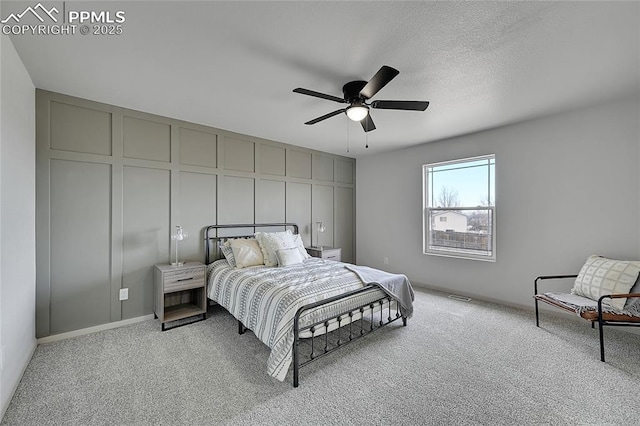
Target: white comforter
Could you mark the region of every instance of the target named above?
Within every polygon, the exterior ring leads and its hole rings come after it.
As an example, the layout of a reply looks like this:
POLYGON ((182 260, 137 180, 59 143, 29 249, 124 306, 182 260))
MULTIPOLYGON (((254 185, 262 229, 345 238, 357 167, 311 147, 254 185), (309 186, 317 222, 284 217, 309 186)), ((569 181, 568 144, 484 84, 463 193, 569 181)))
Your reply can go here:
MULTIPOLYGON (((364 287, 361 280, 342 263, 316 258, 308 258, 301 264, 284 267, 267 267, 261 266, 239 269, 231 268, 225 259, 219 260, 210 265, 208 297, 221 305, 237 318, 271 349, 267 367, 268 374, 283 382, 292 361, 293 322, 296 311, 304 305, 364 287)), ((337 313, 371 302, 384 296, 381 289, 372 289, 371 291, 333 303, 328 307, 317 308, 302 315, 301 325, 310 324, 329 317, 328 313, 337 313)))

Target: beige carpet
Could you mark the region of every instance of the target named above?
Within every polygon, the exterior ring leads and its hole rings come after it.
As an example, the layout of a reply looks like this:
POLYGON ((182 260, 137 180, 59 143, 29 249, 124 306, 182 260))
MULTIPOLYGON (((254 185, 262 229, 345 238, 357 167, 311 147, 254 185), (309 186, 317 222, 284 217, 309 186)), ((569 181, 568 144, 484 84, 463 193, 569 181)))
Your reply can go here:
POLYGON ((396 323, 301 370, 301 386, 295 390, 290 384, 291 372, 283 383, 266 375, 267 348, 251 332, 238 336, 235 320, 220 307, 213 308, 208 320, 161 333, 157 320, 39 346, 2 421, 2 425, 145 425, 264 424, 343 425, 350 424, 443 425, 607 424, 618 425, 640 424, 640 412, 636 406, 640 396, 640 336, 611 328, 606 329, 608 363, 600 363, 597 331, 580 322, 542 312, 541 328, 535 328, 534 313, 476 301, 466 302, 452 300, 438 292, 416 291, 415 313, 406 328, 396 323))

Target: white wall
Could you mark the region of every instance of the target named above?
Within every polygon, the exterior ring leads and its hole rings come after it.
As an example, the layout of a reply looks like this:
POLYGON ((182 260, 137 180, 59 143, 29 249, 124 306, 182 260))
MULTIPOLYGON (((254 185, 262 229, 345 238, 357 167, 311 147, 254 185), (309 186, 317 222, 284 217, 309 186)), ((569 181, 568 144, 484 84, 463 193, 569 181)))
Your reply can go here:
POLYGON ((0 342, 4 355, 3 369, 0 373, 0 419, 4 413, 36 346, 35 331, 35 88, 10 39, 2 34, 0 53, 1 60, 0 111, 0 323, 0 342))
MULTIPOLYGON (((414 284, 440 289, 448 292, 532 308, 532 280, 540 274, 577 273, 588 254, 597 254, 614 257, 640 259, 639 122, 640 104, 635 98, 451 139, 358 159, 356 196, 357 216, 357 262, 386 270, 405 273, 414 284), (482 155, 496 153, 496 181, 497 259, 496 263, 423 255, 422 250, 422 183, 421 168, 423 164, 482 155), (389 265, 382 264, 385 257, 389 259, 389 265)), ((572 284, 568 282, 561 289, 568 290, 572 284)))

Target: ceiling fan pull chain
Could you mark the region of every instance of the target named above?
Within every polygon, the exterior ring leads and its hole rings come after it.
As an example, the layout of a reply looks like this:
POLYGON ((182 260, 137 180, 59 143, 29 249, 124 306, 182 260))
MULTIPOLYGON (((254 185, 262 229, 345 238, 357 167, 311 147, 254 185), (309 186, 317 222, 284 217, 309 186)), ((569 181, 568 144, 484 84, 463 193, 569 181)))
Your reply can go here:
POLYGON ((369 148, 368 141, 368 132, 365 132, 365 136, 366 144, 365 148, 367 149, 369 148))

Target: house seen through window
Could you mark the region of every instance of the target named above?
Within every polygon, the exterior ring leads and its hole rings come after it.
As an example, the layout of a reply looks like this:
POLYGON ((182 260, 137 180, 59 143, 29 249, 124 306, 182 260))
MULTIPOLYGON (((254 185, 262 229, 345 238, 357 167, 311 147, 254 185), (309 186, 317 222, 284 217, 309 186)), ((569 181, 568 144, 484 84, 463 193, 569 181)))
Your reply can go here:
POLYGON ((495 260, 495 155, 484 156, 423 165, 423 175, 424 253, 484 260, 495 260))

